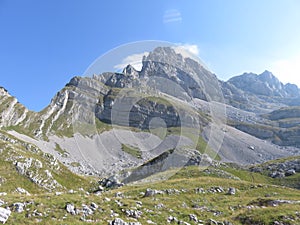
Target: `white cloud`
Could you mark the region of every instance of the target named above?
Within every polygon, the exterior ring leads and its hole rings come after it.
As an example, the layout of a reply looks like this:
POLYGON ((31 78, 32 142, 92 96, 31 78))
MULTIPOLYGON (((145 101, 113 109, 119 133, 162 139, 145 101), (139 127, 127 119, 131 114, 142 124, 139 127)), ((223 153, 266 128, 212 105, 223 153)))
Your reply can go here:
POLYGON ((199 55, 200 51, 198 46, 194 44, 181 44, 175 47, 173 47, 173 48, 177 54, 181 54, 183 57, 188 58, 194 59, 196 61, 200 61, 199 59, 199 55))
POLYGON ((197 45, 193 44, 185 44, 178 46, 178 47, 183 49, 196 56, 200 55, 199 54, 199 47, 197 45))
POLYGON ((286 59, 278 60, 272 63, 269 70, 276 76, 277 76, 280 81, 284 83, 293 83, 299 86, 300 88, 300 55, 289 59, 286 59))
POLYGON ((122 60, 123 61, 119 64, 114 66, 115 69, 121 71, 119 70, 123 70, 128 64, 132 65, 135 69, 140 71, 142 68, 142 60, 143 56, 147 56, 149 54, 148 52, 144 52, 144 53, 133 54, 128 56, 122 60))
POLYGON ((166 23, 181 22, 182 21, 182 17, 180 12, 176 9, 172 9, 170 10, 166 10, 163 17, 163 21, 166 25, 166 23))

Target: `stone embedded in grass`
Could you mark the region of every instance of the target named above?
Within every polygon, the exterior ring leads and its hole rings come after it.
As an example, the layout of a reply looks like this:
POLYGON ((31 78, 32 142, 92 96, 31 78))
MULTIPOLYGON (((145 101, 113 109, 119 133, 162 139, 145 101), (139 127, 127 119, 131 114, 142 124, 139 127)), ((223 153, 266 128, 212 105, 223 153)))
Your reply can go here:
POLYGON ((108 224, 111 225, 141 225, 141 223, 137 222, 132 222, 128 223, 119 218, 117 218, 115 219, 108 224))
POLYGON ((1 221, 4 225, 5 224, 9 217, 11 213, 11 210, 9 209, 7 209, 0 207, 0 223, 1 221))
POLYGON ((76 215, 75 206, 73 204, 69 203, 67 203, 66 207, 66 211, 72 215, 76 215))
POLYGON ((129 210, 125 210, 125 213, 127 217, 131 217, 137 219, 141 217, 142 213, 141 211, 137 210, 127 209, 129 210))
POLYGON ((92 209, 88 206, 84 204, 81 206, 84 208, 82 208, 84 215, 88 216, 86 215, 92 215, 94 213, 92 209))
POLYGON ((24 194, 30 196, 30 193, 26 190, 20 187, 17 187, 16 190, 16 192, 20 194, 24 194))
POLYGON ((116 194, 115 192, 115 197, 118 198, 124 198, 124 194, 121 192, 117 192, 116 194))
POLYGON ((234 187, 230 187, 228 190, 227 194, 230 195, 235 195, 236 193, 236 189, 234 187))
POLYGON ((297 173, 296 172, 294 169, 290 169, 285 172, 285 176, 291 176, 297 173))
POLYGON ((157 194, 164 194, 164 192, 162 191, 157 190, 153 189, 147 189, 143 197, 151 197, 156 195, 157 194))
POLYGON ((98 209, 99 207, 96 203, 92 202, 91 205, 91 209, 94 211, 98 209))
POLYGON ((196 215, 192 214, 190 214, 189 217, 191 221, 198 222, 198 219, 196 215))
POLYGON ((178 219, 176 217, 170 216, 167 218, 167 222, 169 223, 173 222, 178 223, 178 219))
POLYGON ((23 203, 18 202, 13 204, 14 211, 18 213, 22 213, 24 210, 25 204, 23 203))
POLYGON ((199 187, 200 188, 196 188, 195 191, 197 193, 205 193, 205 190, 204 189, 199 187))
POLYGON ((285 177, 285 173, 279 171, 275 171, 271 173, 270 176, 270 177, 275 178, 284 178, 285 177))
POLYGON ((105 188, 115 188, 123 186, 124 184, 120 182, 118 178, 116 177, 118 176, 110 176, 112 177, 102 179, 99 183, 100 185, 101 186, 105 188))
POLYGON ((224 189, 221 187, 211 187, 208 191, 212 193, 220 193, 224 192, 224 189))

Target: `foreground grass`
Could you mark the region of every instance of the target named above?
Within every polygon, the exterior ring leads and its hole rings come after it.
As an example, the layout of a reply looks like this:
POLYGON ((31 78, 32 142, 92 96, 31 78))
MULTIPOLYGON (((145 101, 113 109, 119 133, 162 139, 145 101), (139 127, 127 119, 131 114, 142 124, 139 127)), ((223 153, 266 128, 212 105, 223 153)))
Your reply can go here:
MULTIPOLYGON (((138 221, 142 224, 148 224, 147 221, 150 220, 157 224, 167 224, 167 220, 169 216, 175 217, 179 220, 193 224, 197 224, 190 220, 190 214, 194 215, 205 224, 211 219, 221 222, 227 221, 233 224, 274 224, 275 220, 286 224, 300 224, 300 202, 297 202, 274 205, 270 204, 274 200, 281 200, 300 201, 300 190, 283 187, 261 182, 269 182, 262 177, 250 181, 247 173, 237 171, 233 168, 227 168, 227 172, 235 175, 236 179, 227 179, 218 177, 218 175, 213 173, 213 168, 186 167, 178 172, 168 180, 156 181, 149 183, 138 183, 124 186, 120 188, 106 191, 99 195, 76 189, 74 193, 63 192, 60 196, 53 193, 38 193, 30 196, 14 194, 13 193, 0 197, 3 200, 9 205, 15 202, 27 202, 32 203, 27 206, 25 211, 21 213, 13 212, 7 223, 8 224, 34 224, 38 223, 45 224, 86 224, 83 219, 99 224, 107 224, 115 218, 122 218, 125 222, 138 221), (73 215, 66 212, 65 208, 67 203, 71 203, 77 208, 82 208, 82 204, 89 205, 93 202, 100 206, 94 213, 83 218, 83 214, 73 215), (169 193, 166 192, 149 197, 142 197, 147 188, 164 191, 169 189, 169 193), (126 215, 125 211, 130 209, 137 210, 143 214, 138 218, 133 218, 126 215), (226 195, 228 187, 233 187, 237 190, 235 195, 226 195), (208 191, 215 187, 221 187, 225 192, 214 192, 208 191), (203 192, 196 192, 197 188, 203 190, 203 192), (208 175, 207 171, 211 171, 208 175)), ((173 173, 173 171, 168 171, 164 173, 173 173)))

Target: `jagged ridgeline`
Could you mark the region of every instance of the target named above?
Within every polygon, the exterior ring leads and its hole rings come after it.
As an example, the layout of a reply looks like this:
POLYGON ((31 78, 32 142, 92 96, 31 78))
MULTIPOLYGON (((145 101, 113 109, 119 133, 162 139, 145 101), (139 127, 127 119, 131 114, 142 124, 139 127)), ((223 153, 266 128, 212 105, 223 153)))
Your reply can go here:
POLYGON ((144 130, 150 127, 154 128, 160 125, 167 127, 192 127, 198 123, 198 127, 207 124, 209 117, 199 113, 199 109, 192 106, 193 99, 201 99, 207 101, 223 101, 218 81, 215 75, 210 72, 197 62, 189 58, 185 58, 178 54, 171 48, 167 47, 156 49, 143 59, 143 66, 140 72, 129 65, 120 73, 109 72, 89 77, 74 77, 52 100, 49 106, 37 113, 26 110, 22 105, 14 108, 16 99, 9 97, 7 101, 11 98, 10 106, 3 112, 2 126, 9 127, 31 136, 46 139, 50 135, 55 135, 71 137, 74 131, 86 133, 106 130, 110 128, 102 123, 140 128, 144 130), (152 121, 153 118, 161 118, 161 120, 152 121), (11 118, 6 118, 9 114, 11 118))
MULTIPOLYGON (((67 165, 73 172, 87 174, 100 174, 111 175, 125 169, 136 167, 172 149, 187 148, 209 154, 213 158, 218 157, 217 152, 206 144, 210 140, 205 140, 200 133, 211 123, 224 124, 225 108, 222 104, 216 112, 211 112, 209 102, 223 102, 220 84, 216 76, 205 68, 201 63, 188 57, 184 57, 172 47, 158 47, 142 58, 142 67, 140 71, 136 70, 133 66, 128 65, 120 72, 106 72, 84 77, 75 77, 60 91, 56 95, 48 106, 40 112, 35 112, 28 110, 3 89, 1 93, 2 102, 1 121, 1 127, 11 134, 21 139, 35 144, 43 150, 55 155, 59 160, 67 165)), ((185 157, 182 165, 190 160, 185 157)))

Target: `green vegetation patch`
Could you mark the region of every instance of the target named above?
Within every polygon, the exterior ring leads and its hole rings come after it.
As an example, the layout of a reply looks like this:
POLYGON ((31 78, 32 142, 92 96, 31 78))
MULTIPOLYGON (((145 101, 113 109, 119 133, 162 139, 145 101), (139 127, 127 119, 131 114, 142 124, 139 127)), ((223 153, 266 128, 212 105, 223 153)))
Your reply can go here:
POLYGON ((140 151, 141 150, 135 147, 123 144, 122 145, 122 151, 123 151, 133 156, 134 157, 141 159, 142 157, 142 152, 140 151))
POLYGON ((62 149, 60 145, 56 143, 55 144, 55 151, 56 151, 62 155, 63 156, 70 154, 66 151, 67 150, 62 149))

